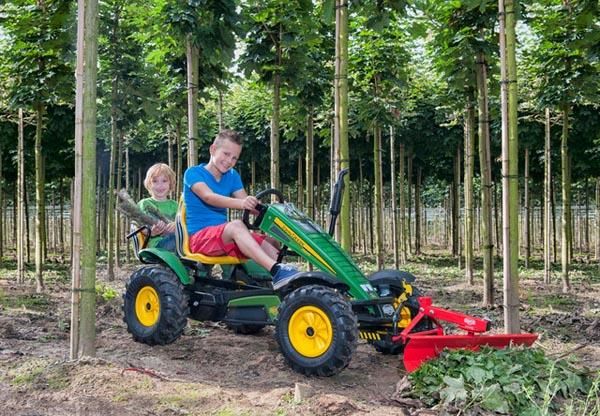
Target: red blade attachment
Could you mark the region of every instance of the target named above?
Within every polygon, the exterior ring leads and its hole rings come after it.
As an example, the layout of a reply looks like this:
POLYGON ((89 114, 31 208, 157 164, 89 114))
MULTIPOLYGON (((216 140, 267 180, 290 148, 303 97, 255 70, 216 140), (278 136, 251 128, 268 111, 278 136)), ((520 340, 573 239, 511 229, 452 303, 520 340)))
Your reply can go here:
POLYGON ((539 335, 526 333, 522 334, 475 335, 418 335, 418 333, 408 335, 408 341, 405 347, 403 360, 405 367, 408 372, 414 371, 423 363, 438 356, 441 351, 446 348, 451 349, 464 349, 476 351, 482 346, 487 346, 500 349, 513 345, 522 345, 531 346, 539 335))

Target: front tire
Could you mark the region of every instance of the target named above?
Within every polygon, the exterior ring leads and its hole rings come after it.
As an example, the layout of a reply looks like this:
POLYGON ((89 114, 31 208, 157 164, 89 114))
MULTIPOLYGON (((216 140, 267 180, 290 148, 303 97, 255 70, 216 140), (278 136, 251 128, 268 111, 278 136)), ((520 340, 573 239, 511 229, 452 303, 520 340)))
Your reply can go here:
POLYGON ((279 307, 279 315, 276 327, 277 340, 281 351, 288 365, 297 372, 307 375, 330 376, 337 374, 348 365, 357 346, 358 332, 358 324, 349 302, 333 289, 317 285, 311 285, 296 289, 285 298, 279 307))
POLYGON ((173 342, 180 337, 187 323, 187 318, 190 312, 189 307, 189 298, 178 278, 173 271, 162 266, 148 266, 140 269, 133 273, 126 286, 126 290, 123 296, 124 302, 123 308, 124 314, 124 320, 127 325, 127 329, 136 341, 150 345, 165 345, 173 342))

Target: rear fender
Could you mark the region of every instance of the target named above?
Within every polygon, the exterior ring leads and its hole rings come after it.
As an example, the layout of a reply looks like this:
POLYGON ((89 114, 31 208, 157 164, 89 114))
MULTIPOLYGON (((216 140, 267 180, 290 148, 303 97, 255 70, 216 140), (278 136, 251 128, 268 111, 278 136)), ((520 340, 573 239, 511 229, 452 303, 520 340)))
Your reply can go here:
POLYGON ((301 272, 295 275, 280 291, 283 296, 301 286, 316 285, 320 285, 333 288, 343 293, 348 293, 349 287, 346 283, 341 282, 331 275, 320 271, 311 271, 307 272, 301 272))
POLYGON ((183 285, 188 285, 192 283, 192 279, 190 277, 186 268, 179 259, 173 252, 158 248, 148 248, 141 250, 138 254, 141 262, 148 264, 163 264, 172 270, 176 274, 183 285))

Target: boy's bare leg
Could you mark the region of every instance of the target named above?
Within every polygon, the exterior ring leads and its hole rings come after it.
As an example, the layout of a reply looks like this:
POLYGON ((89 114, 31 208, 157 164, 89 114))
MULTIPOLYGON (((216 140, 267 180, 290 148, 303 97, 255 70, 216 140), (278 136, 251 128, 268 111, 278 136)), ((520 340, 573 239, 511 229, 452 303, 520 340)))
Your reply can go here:
POLYGON ((260 246, 274 261, 278 258, 279 250, 277 241, 269 238, 266 238, 262 243, 260 246))
POLYGON ((242 221, 238 220, 234 220, 225 226, 222 236, 223 242, 226 244, 234 242, 245 256, 253 260, 266 269, 270 271, 276 262, 256 241, 253 237, 248 229, 242 221))

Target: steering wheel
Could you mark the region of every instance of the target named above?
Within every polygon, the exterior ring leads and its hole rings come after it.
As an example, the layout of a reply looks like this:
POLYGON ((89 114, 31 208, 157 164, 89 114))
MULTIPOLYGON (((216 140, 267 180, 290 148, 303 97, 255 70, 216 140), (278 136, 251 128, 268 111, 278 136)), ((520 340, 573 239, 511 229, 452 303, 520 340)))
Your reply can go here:
POLYGON ((278 190, 273 188, 270 188, 257 193, 255 197, 259 200, 259 204, 255 207, 259 212, 254 221, 250 222, 250 217, 251 213, 250 210, 244 210, 242 218, 243 223, 250 229, 258 229, 261 221, 262 221, 262 215, 266 209, 265 205, 267 205, 270 200, 266 198, 267 196, 274 195, 277 197, 278 202, 282 203, 286 201, 285 200, 283 193, 278 190))

